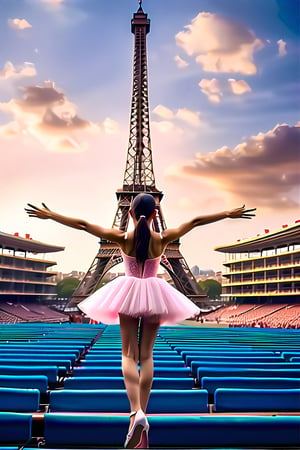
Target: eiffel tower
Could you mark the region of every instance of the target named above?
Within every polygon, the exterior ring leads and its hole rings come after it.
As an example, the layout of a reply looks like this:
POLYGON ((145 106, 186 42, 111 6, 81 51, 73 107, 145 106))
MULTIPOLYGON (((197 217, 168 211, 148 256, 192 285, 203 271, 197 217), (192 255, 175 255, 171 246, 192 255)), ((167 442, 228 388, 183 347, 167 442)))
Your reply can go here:
MULTIPOLYGON (((116 192, 118 203, 113 223, 113 227, 126 231, 128 227, 130 205, 136 195, 142 192, 152 194, 156 201, 157 214, 153 222, 153 229, 159 232, 163 231, 166 227, 160 203, 164 194, 156 188, 152 159, 149 116, 148 93, 148 82, 146 36, 150 30, 150 21, 142 8, 142 0, 139 0, 139 8, 133 15, 131 23, 131 30, 135 38, 133 68, 133 81, 130 122, 130 131, 126 166, 124 176, 123 187, 116 192)), ((100 239, 100 248, 89 269, 68 303, 66 309, 70 310, 85 298, 93 293, 106 273, 113 267, 122 262, 121 252, 116 244, 104 239, 100 239)), ((177 240, 168 245, 162 257, 161 264, 171 277, 176 288, 183 293, 197 304, 203 303, 207 298, 202 292, 179 249, 181 243, 177 240)))

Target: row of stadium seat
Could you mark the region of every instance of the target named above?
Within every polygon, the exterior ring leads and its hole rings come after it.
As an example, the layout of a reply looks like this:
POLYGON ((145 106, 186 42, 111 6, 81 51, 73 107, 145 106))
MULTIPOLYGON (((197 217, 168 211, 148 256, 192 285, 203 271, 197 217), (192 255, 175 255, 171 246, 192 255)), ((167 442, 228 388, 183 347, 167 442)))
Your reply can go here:
MULTIPOLYGON (((217 388, 241 388, 264 389, 300 389, 300 377, 288 378, 290 377, 270 377, 266 376, 256 377, 221 376, 219 377, 203 377, 201 380, 201 388, 207 390, 208 394, 213 394, 217 388)), ((124 382, 123 377, 69 377, 64 380, 63 389, 81 390, 104 389, 124 389, 124 382)), ((38 389, 41 395, 49 393, 49 384, 47 375, 0 375, 0 387, 28 389, 38 389)), ((194 379, 186 377, 178 378, 154 377, 153 382, 153 389, 189 390, 195 388, 194 379)))
MULTIPOLYGON (((287 411, 291 412, 300 411, 300 389, 259 389, 225 388, 217 388, 214 392, 214 411, 221 412, 278 412, 287 411)), ((125 389, 77 390, 64 389, 50 392, 48 412, 94 412, 117 413, 128 413, 129 405, 125 389)), ((196 414, 209 412, 208 397, 208 391, 203 389, 192 390, 152 389, 147 410, 149 414, 196 414)), ((0 411, 27 412, 41 412, 40 397, 40 391, 36 389, 2 388, 0 390, 0 411)))
MULTIPOLYGON (((225 416, 221 415, 187 416, 150 416, 148 418, 151 429, 151 443, 152 447, 177 448, 198 447, 201 440, 201 449, 205 446, 210 447, 252 447, 299 448, 299 438, 300 416, 225 416)), ((46 448, 81 447, 87 448, 92 446, 116 448, 122 445, 128 426, 128 417, 119 415, 106 415, 92 414, 83 415, 46 413, 44 417, 44 444, 46 448)), ((29 445, 32 439, 33 417, 29 414, 8 413, 0 412, 0 441, 2 445, 12 446, 29 445)), ((23 450, 29 450, 29 446, 23 450)))

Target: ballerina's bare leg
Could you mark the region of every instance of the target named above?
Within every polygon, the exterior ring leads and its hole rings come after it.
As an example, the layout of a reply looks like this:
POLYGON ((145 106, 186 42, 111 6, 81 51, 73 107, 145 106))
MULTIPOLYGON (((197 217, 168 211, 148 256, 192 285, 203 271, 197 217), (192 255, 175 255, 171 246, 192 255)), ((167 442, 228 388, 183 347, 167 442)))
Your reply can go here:
MULTIPOLYGON (((140 398, 139 379, 138 362, 139 358, 138 335, 139 319, 131 317, 126 315, 120 314, 120 325, 122 341, 122 370, 126 389, 131 411, 137 411, 141 409, 140 398)), ((133 422, 134 418, 130 421, 133 422)))
POLYGON ((157 334, 159 326, 160 326, 158 322, 152 322, 146 319, 142 319, 140 327, 139 350, 140 372, 139 382, 140 392, 140 400, 141 408, 145 413, 147 406, 148 402, 153 380, 153 348, 157 334))
MULTIPOLYGON (((153 363, 152 352, 159 325, 158 323, 152 323, 145 320, 141 321, 140 337, 138 337, 139 331, 139 319, 120 314, 120 325, 122 341, 122 370, 126 389, 131 411, 137 411, 141 408, 145 413, 152 384, 153 376, 153 363), (140 360, 140 373, 138 369, 138 363, 140 360)), ((129 428, 133 424, 134 416, 130 421, 129 428)))

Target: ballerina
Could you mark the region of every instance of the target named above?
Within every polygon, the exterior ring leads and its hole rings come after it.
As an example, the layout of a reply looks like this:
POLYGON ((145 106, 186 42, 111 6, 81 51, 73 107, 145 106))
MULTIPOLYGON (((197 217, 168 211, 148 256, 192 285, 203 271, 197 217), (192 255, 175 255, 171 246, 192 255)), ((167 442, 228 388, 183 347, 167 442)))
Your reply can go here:
POLYGON ((255 216, 255 208, 246 210, 244 206, 231 210, 209 215, 199 216, 182 224, 175 228, 166 229, 159 233, 153 230, 151 225, 156 213, 156 204, 153 195, 141 193, 134 198, 129 212, 134 224, 134 229, 128 232, 113 228, 107 228, 79 219, 65 216, 52 211, 42 202, 42 208, 29 204, 25 210, 29 216, 41 219, 50 219, 67 226, 85 231, 95 236, 114 242, 120 247, 125 267, 125 275, 116 278, 77 305, 91 319, 107 324, 120 324, 122 343, 122 371, 131 412, 130 417, 129 430, 124 444, 124 448, 149 448, 148 437, 149 425, 146 415, 146 411, 153 380, 153 348, 159 326, 166 324, 175 324, 185 319, 197 316, 200 310, 194 303, 164 280, 156 276, 162 255, 168 244, 178 239, 196 227, 229 218, 233 219, 240 218, 250 219, 255 216))

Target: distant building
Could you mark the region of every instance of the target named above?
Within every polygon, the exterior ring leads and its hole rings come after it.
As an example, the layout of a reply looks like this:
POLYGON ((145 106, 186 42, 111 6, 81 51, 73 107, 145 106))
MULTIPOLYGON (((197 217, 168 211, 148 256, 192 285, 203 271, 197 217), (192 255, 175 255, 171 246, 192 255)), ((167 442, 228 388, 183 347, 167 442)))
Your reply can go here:
POLYGON ((215 250, 226 253, 226 259, 224 263, 226 269, 222 276, 227 280, 223 283, 222 297, 225 299, 242 303, 267 302, 265 301, 291 303, 300 302, 300 221, 296 221, 294 225, 283 225, 281 229, 273 232, 265 230, 264 234, 248 239, 235 242, 231 244, 217 247, 215 250))
POLYGON ((15 233, 15 235, 0 232, 0 309, 2 313, 12 314, 16 319, 36 320, 45 318, 54 319, 64 318, 64 316, 55 314, 55 311, 50 312, 47 308, 38 307, 39 304, 46 302, 49 304, 56 296, 56 272, 48 270, 57 263, 51 260, 45 259, 45 254, 54 252, 63 251, 64 247, 56 246, 44 243, 34 240, 28 235, 24 238, 15 233), (43 257, 37 257, 38 254, 44 254, 43 257))
POLYGON ((200 270, 198 266, 199 265, 195 265, 191 268, 191 272, 194 276, 198 276, 200 274, 200 270))
POLYGON ((76 278, 81 281, 84 277, 85 276, 85 272, 81 271, 78 271, 74 270, 68 273, 57 272, 56 279, 57 283, 58 282, 66 278, 76 278))

